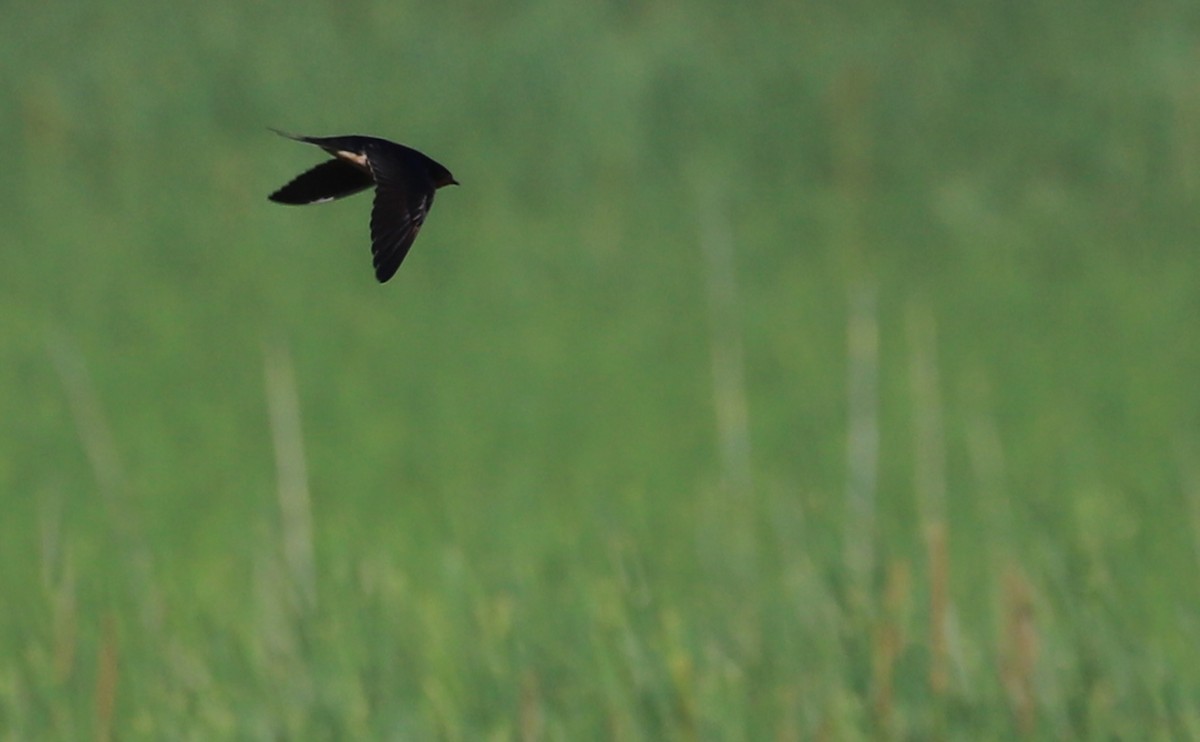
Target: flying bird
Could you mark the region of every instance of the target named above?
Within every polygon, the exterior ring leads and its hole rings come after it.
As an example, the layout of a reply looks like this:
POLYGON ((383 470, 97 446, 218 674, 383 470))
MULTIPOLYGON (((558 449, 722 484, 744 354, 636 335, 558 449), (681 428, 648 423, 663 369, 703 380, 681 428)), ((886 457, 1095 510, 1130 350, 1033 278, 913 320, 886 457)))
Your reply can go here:
POLYGON ((334 157, 301 174, 268 197, 276 203, 300 205, 326 202, 349 196, 374 186, 375 195, 371 218, 372 255, 376 278, 381 283, 388 281, 396 272, 414 242, 429 211, 437 188, 459 184, 447 168, 417 150, 383 139, 358 135, 327 137, 298 136, 272 129, 282 136, 319 147, 334 157))

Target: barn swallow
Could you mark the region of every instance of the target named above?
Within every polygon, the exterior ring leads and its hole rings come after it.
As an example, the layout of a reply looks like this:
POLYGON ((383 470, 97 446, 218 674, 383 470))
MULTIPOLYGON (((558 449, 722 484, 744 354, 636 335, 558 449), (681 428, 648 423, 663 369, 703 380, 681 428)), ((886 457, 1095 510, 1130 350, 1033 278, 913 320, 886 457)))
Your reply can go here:
POLYGON ((411 247, 431 207, 436 189, 458 183, 448 169, 417 150, 383 139, 365 136, 314 137, 294 135, 272 129, 281 136, 320 147, 334 158, 303 173, 270 195, 269 199, 277 203, 298 205, 327 202, 355 194, 375 185, 375 196, 371 218, 372 253, 376 278, 381 283, 388 281, 395 273, 411 247))

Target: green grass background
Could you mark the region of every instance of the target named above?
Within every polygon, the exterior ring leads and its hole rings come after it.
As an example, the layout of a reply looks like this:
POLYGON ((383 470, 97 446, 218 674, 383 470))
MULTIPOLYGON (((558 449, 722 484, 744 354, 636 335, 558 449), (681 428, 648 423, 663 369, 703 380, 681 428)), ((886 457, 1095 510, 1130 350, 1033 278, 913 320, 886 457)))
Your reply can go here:
POLYGON ((0 739, 48 739, 1200 739, 1200 269, 1200 9, 1186 2, 968 2, 414 2, 92 3, 11 1, 0 34, 0 739), (367 196, 304 210, 271 205, 264 196, 318 159, 318 153, 269 134, 268 125, 309 134, 372 133, 416 146, 448 165, 464 186, 443 191, 398 277, 382 288, 370 276, 367 196), (280 494, 264 368, 272 358, 294 377, 309 500, 280 494))

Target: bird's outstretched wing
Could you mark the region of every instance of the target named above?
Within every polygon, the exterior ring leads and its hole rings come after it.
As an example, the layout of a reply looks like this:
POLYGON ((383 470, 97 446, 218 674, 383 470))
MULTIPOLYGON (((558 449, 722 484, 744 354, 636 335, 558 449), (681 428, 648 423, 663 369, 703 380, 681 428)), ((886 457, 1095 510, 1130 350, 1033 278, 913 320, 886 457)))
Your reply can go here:
POLYGON ((434 193, 432 189, 415 188, 400 181, 386 179, 378 180, 371 218, 372 247, 373 261, 377 280, 381 283, 388 281, 397 271, 415 240, 432 204, 434 193))
POLYGON ((299 205, 325 202, 355 194, 371 186, 373 182, 370 174, 341 159, 334 159, 325 162, 303 173, 269 196, 270 200, 278 203, 299 205))

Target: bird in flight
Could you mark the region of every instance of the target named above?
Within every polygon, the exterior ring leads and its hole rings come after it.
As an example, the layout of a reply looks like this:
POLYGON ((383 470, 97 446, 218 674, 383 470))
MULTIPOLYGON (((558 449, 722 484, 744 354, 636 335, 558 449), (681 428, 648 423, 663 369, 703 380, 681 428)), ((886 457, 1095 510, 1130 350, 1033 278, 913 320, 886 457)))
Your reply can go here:
POLYGON ((320 147, 334 158, 301 174, 268 197, 276 203, 300 205, 326 202, 352 195, 374 185, 375 195, 371 218, 372 253, 376 278, 381 283, 388 281, 396 272, 416 238, 432 204, 436 189, 458 183, 448 169, 417 150, 383 139, 358 135, 327 137, 297 136, 273 129, 281 136, 320 147))

